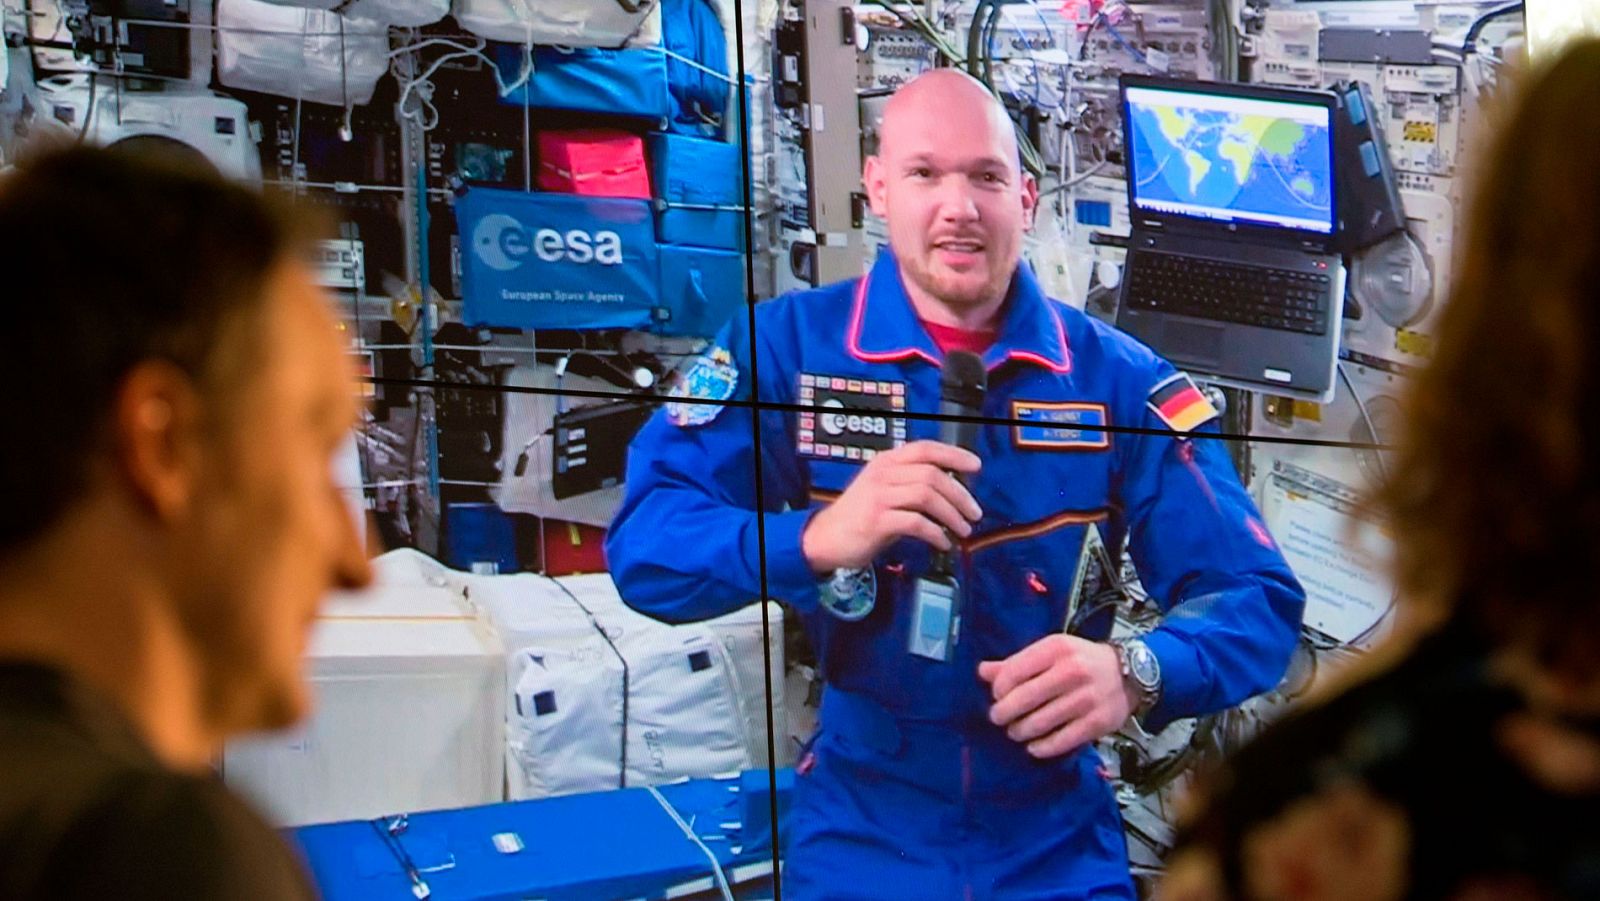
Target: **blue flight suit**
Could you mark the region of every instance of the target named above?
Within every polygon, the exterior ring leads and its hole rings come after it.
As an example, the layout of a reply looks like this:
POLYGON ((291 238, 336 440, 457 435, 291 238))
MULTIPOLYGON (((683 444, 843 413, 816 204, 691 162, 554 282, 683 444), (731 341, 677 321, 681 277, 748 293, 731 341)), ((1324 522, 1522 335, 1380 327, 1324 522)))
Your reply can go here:
MULTIPOLYGON (((989 370, 984 417, 1054 421, 1048 427, 981 425, 977 453, 984 463, 971 488, 984 513, 958 559, 965 606, 952 662, 909 654, 913 582, 931 560, 926 543, 902 538, 875 560, 876 605, 866 618, 849 622, 819 605, 819 583, 801 554, 800 535, 810 516, 844 490, 863 465, 819 427, 793 410, 681 406, 656 413, 631 445, 623 504, 607 539, 608 564, 627 604, 659 620, 687 623, 728 613, 766 592, 801 618, 817 652, 825 682, 819 731, 783 833, 785 896, 797 899, 892 898, 935 899, 1133 897, 1119 810, 1092 747, 1040 762, 987 720, 991 691, 976 675, 978 661, 1002 659, 1069 625, 1083 638, 1106 639, 1111 611, 1068 611, 1087 526, 1094 523, 1114 553, 1126 539, 1148 595, 1166 613, 1162 625, 1144 638, 1159 660, 1165 692, 1143 721, 1151 728, 1228 707, 1277 685, 1297 639, 1305 597, 1243 490, 1223 443, 1172 432, 1147 402, 1159 387, 1187 377, 1125 334, 1045 296, 1025 263, 1015 275, 996 343, 983 356, 989 370), (1108 423, 1167 431, 1162 434, 1107 433, 1083 427, 1108 423), (759 418, 759 468, 753 448, 759 418)), ((798 292, 756 306, 754 390, 748 320, 739 316, 718 337, 731 394, 734 400, 810 406, 819 384, 904 397, 910 412, 938 411, 941 353, 914 314, 891 252, 884 250, 866 279, 798 292)), ((907 441, 938 438, 938 421, 901 419, 907 441)))

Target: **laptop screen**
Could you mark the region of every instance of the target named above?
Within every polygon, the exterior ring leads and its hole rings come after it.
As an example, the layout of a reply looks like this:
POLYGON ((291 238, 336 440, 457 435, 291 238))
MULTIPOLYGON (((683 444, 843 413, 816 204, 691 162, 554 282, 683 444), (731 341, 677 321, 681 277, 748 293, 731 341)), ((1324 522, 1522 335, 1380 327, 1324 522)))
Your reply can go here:
POLYGON ((1139 211, 1242 224, 1281 227, 1332 235, 1335 226, 1333 148, 1330 108, 1319 102, 1251 98, 1191 89, 1181 90, 1129 85, 1125 90, 1124 123, 1130 129, 1128 170, 1133 203, 1139 211))

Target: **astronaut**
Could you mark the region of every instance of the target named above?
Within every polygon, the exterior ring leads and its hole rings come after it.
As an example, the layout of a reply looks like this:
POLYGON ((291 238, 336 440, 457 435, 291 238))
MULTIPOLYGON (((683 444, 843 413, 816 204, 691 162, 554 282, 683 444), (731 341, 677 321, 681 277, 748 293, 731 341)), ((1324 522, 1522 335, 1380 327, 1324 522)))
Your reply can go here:
POLYGON ((764 302, 726 327, 630 447, 625 498, 605 545, 611 570, 628 604, 660 620, 684 623, 722 615, 763 595, 783 601, 805 623, 825 680, 818 733, 802 758, 782 853, 786 898, 1133 898, 1120 814, 1092 743, 1137 716, 1146 728, 1226 708, 1278 683, 1296 640, 1305 598, 1214 436, 1217 412, 1189 378, 1125 334, 1045 296, 1019 251, 1039 198, 1035 180, 1020 171, 1012 126, 1000 104, 977 82, 953 70, 935 70, 902 87, 885 109, 880 154, 867 162, 863 177, 874 212, 888 220, 890 243, 865 277, 764 302), (1094 528, 1115 552, 1127 546, 1150 597, 1165 613, 1159 627, 1136 639, 1110 644, 1111 611, 1073 600, 1088 529, 1094 528), (904 416, 938 411, 942 359, 956 348, 981 353, 988 380, 980 415, 1008 423, 980 425, 973 452, 939 441, 940 422, 904 416), (952 559, 958 602, 942 586, 935 559, 952 559))

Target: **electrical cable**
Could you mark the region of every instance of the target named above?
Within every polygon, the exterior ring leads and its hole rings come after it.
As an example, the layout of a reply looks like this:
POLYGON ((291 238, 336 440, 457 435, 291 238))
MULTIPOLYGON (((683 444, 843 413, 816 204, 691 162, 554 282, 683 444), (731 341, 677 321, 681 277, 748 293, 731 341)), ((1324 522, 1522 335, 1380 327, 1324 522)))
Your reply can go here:
MULTIPOLYGON (((655 49, 660 51, 664 56, 732 85, 740 84, 739 80, 723 72, 713 69, 694 59, 671 50, 664 45, 655 49)), ((769 77, 752 74, 745 74, 743 84, 750 85, 771 82, 769 77)))
POLYGON ((380 826, 380 821, 388 818, 383 818, 367 821, 386 848, 401 866, 405 874, 411 882, 414 896, 420 899, 426 899, 431 893, 418 868, 398 838, 396 830, 405 828, 406 819, 403 815, 390 821, 387 826, 380 826))
POLYGON ((1086 60, 1092 37, 1095 30, 1109 21, 1109 16, 1113 10, 1132 11, 1132 9, 1125 0, 1113 0, 1113 2, 1106 3, 1091 20, 1084 34, 1080 45, 1078 57, 1080 61, 1086 60))
MULTIPOLYGON (((1057 185, 1041 193, 1041 198, 1063 192, 1080 184, 1103 171, 1110 164, 1105 160, 1101 160, 1085 171, 1076 174, 1057 185)), ((1062 140, 1070 140, 1069 137, 1062 140)))
MULTIPOLYGON (((88 102, 83 123, 76 138, 76 143, 82 144, 85 139, 95 115, 95 109, 97 73, 94 69, 88 73, 89 85, 88 102)), ((4 48, 0 48, 1 53, 4 48)))
MULTIPOLYGON (((1372 444, 1381 446, 1381 441, 1367 406, 1356 389, 1343 360, 1337 360, 1336 368, 1348 391, 1357 406, 1359 413, 1371 439, 1372 444)), ((1387 480, 1388 476, 1382 450, 1378 449, 1373 451, 1377 460, 1380 477, 1387 480)))
MULTIPOLYGON (((999 95, 992 83, 980 77, 982 63, 976 59, 976 49, 973 45, 978 33, 969 26, 969 52, 964 56, 941 35, 933 25, 920 15, 902 11, 892 4, 891 0, 866 0, 871 4, 885 9, 916 31, 948 62, 955 67, 964 68, 976 78, 985 83, 999 100, 999 95)), ((1045 172, 1045 166, 1031 140, 1021 126, 1014 123, 1023 167, 1031 174, 1038 176, 1045 172)), ((983 0, 987 6, 990 0, 983 0)), ((979 21, 975 15, 974 24, 979 21)))
POLYGON ((1151 63, 1147 54, 1127 41, 1112 23, 1107 22, 1104 27, 1107 32, 1114 40, 1118 44, 1130 53, 1138 62, 1151 69, 1155 68, 1151 63))
POLYGON ((1505 16, 1525 12, 1525 3, 1518 1, 1495 8, 1482 15, 1469 25, 1459 49, 1463 57, 1475 52, 1476 43, 1482 32, 1491 21, 1505 16))
POLYGON ((653 786, 647 786, 646 789, 690 841, 694 843, 703 853, 711 864, 714 877, 720 893, 724 901, 735 901, 722 865, 716 856, 700 837, 658 790, 653 786))
POLYGON ((516 79, 507 82, 497 63, 484 52, 487 47, 487 40, 476 38, 471 46, 447 39, 434 37, 390 52, 391 70, 402 87, 396 104, 402 116, 419 123, 424 131, 430 131, 439 124, 439 112, 432 102, 432 77, 445 65, 460 59, 475 58, 485 62, 495 80, 500 97, 504 98, 527 84, 532 77, 534 69, 530 44, 522 44, 522 59, 516 79), (415 77, 405 75, 395 67, 400 55, 426 47, 439 45, 449 47, 453 50, 435 59, 415 77), (415 96, 421 109, 413 111, 407 109, 407 104, 415 96))
POLYGON ((591 625, 615 654, 622 666, 622 709, 620 766, 619 773, 619 788, 627 788, 627 759, 629 719, 630 674, 628 660, 621 653, 594 614, 567 586, 554 577, 542 572, 539 574, 554 583, 585 614, 591 625))

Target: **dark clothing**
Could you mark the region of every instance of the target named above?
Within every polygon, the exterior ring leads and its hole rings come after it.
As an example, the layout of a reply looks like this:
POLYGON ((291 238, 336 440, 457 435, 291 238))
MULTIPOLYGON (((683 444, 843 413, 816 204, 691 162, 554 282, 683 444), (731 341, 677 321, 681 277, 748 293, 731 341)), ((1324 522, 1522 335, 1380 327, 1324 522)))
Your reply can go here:
POLYGON ((282 838, 216 780, 177 773, 163 766, 136 734, 127 719, 106 700, 54 670, 29 664, 0 663, 0 899, 7 901, 84 898, 149 899, 314 899, 315 893, 282 838))
POLYGON ((1512 883, 1532 891, 1516 897, 1557 899, 1600 898, 1600 821, 1594 816, 1600 797, 1560 795, 1531 779, 1520 764, 1501 749, 1495 730, 1511 715, 1528 710, 1520 695, 1490 678, 1488 646, 1465 627, 1456 624, 1426 638, 1397 667, 1318 706, 1289 715, 1228 761, 1215 783, 1209 808, 1181 835, 1179 847, 1207 849, 1217 855, 1231 897, 1244 897, 1241 852, 1245 837, 1296 802, 1350 781, 1403 812, 1410 836, 1407 898, 1449 898, 1469 887, 1512 883))

